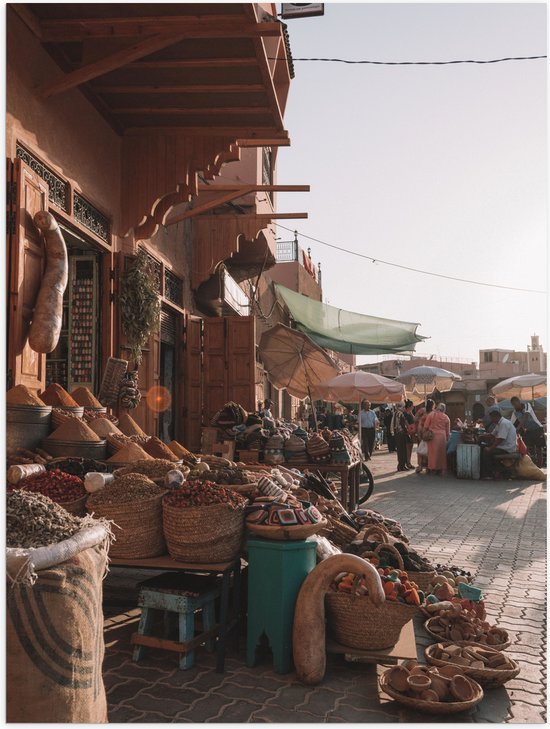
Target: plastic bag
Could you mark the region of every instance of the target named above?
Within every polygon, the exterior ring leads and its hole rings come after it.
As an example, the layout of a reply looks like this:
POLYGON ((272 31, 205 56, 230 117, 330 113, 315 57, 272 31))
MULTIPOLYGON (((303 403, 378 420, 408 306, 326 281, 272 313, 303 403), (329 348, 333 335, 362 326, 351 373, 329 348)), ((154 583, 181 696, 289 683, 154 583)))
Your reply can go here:
POLYGON ((426 441, 422 440, 421 440, 418 446, 417 451, 417 455, 422 456, 426 456, 428 453, 428 446, 426 441))

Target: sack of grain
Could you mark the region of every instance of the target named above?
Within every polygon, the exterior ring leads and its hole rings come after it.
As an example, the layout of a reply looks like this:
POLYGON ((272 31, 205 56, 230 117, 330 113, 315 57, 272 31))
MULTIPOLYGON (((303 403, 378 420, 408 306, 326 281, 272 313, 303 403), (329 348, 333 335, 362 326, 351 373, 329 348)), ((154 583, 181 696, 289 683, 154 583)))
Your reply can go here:
POLYGON ((71 515, 43 495, 15 491, 7 496, 7 545, 35 544, 37 547, 8 547, 6 560, 8 584, 7 597, 7 722, 107 723, 107 705, 102 673, 104 650, 102 602, 102 582, 107 566, 107 553, 110 536, 109 525, 90 519, 81 519, 71 515), (29 531, 29 523, 40 515, 39 527, 29 531))

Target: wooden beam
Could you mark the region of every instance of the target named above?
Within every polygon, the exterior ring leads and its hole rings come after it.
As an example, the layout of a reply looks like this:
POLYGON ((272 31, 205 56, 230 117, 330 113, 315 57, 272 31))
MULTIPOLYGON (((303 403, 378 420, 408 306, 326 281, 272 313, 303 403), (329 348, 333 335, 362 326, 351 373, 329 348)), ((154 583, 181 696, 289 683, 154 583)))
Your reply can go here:
POLYGON ((259 65, 259 69, 265 86, 265 90, 272 107, 276 127, 280 128, 284 128, 283 116, 270 70, 264 45, 261 38, 255 38, 253 41, 255 47, 259 65))
POLYGON ((147 69, 189 69, 219 67, 229 68, 230 67, 255 67, 257 64, 257 60, 254 56, 249 58, 203 58, 161 60, 139 61, 128 64, 129 68, 142 70, 147 69))
POLYGON ((240 184, 228 185, 222 185, 215 184, 211 185, 198 185, 198 192, 212 192, 216 191, 223 192, 237 191, 253 187, 255 192, 310 192, 310 185, 282 185, 284 184, 266 185, 261 184, 253 185, 244 185, 240 184))
POLYGON ((113 107, 112 112, 117 115, 136 114, 136 115, 145 114, 184 116, 188 116, 196 114, 211 115, 235 115, 244 114, 248 115, 253 114, 271 114, 271 109, 268 107, 259 107, 248 106, 244 107, 205 107, 189 108, 141 107, 123 107, 119 108, 113 107))
POLYGON ((69 73, 61 79, 43 86, 38 90, 45 99, 73 88, 122 66, 131 61, 172 45, 182 40, 184 36, 178 35, 163 35, 148 38, 135 43, 130 46, 69 73))
MULTIPOLYGON (((255 191, 255 186, 252 185, 248 186, 241 186, 239 190, 232 190, 224 195, 220 195, 213 199, 175 216, 167 219, 165 225, 169 226, 198 215, 245 195, 249 194, 255 191)), ((206 186, 210 192, 216 192, 216 188, 213 184, 212 186, 206 186)))
POLYGON ((156 124, 151 126, 134 126, 125 128, 125 136, 143 135, 144 133, 151 133, 158 131, 177 134, 183 136, 220 136, 227 137, 254 142, 258 140, 264 141, 266 139, 275 140, 277 139, 283 142, 288 141, 288 130, 277 130, 272 127, 266 128, 260 128, 257 126, 219 126, 206 127, 202 126, 180 126, 156 124))
POLYGON ((239 147, 246 148, 263 147, 265 146, 278 147, 280 146, 287 147, 291 146, 291 140, 287 138, 287 139, 268 139, 237 139, 237 144, 239 147))
POLYGON ((7 7, 14 11, 40 41, 42 39, 42 30, 38 19, 25 4, 11 3, 7 7))
POLYGON ((211 217, 217 220, 230 220, 235 218, 239 219, 250 219, 254 218, 262 220, 279 219, 308 219, 308 213, 302 212, 300 213, 257 213, 240 215, 242 214, 226 214, 212 215, 211 217))
POLYGON ((278 22, 253 23, 233 16, 206 16, 202 18, 182 15, 170 16, 131 17, 117 18, 74 18, 41 20, 40 25, 43 38, 45 42, 68 42, 94 38, 141 37, 159 34, 184 34, 186 38, 246 38, 279 37, 282 32, 282 24, 278 22))
POLYGON ((179 85, 163 85, 159 84, 151 85, 127 84, 122 86, 118 85, 108 85, 94 86, 93 88, 96 93, 130 94, 134 93, 139 94, 172 94, 183 93, 187 94, 200 93, 256 93, 265 91, 263 84, 213 84, 179 85))

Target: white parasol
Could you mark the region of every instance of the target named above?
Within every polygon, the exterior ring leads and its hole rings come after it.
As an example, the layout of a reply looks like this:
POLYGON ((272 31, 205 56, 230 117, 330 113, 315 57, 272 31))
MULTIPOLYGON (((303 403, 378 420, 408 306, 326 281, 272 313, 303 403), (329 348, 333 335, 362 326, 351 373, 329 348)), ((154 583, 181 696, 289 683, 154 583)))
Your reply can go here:
POLYGON ((515 396, 523 400, 529 399, 534 400, 547 394, 547 377, 543 374, 532 374, 520 375, 509 378, 499 383, 492 388, 492 392, 496 396, 498 400, 504 400, 515 396))

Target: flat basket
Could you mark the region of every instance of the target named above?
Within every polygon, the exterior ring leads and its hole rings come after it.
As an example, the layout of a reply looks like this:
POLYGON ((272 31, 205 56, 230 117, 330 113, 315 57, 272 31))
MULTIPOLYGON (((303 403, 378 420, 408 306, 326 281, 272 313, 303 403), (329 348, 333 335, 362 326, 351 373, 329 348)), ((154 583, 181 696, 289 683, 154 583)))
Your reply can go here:
MULTIPOLYGON (((494 645, 488 645, 473 641, 468 641, 468 644, 477 647, 488 648, 499 651, 505 650, 507 648, 511 645, 511 641, 507 640, 506 642, 494 645)), ((441 634, 436 633, 431 630, 431 626, 436 616, 435 616, 427 620, 424 624, 424 628, 428 634, 438 642, 443 642, 447 641, 447 638, 441 634)))
POLYGON ((163 503, 163 527, 169 554, 174 560, 204 564, 212 564, 233 561, 238 557, 242 544, 244 528, 244 508, 240 506, 235 508, 227 504, 214 504, 206 506, 179 508, 163 503))
MULTIPOLYGON (((503 685, 510 680, 516 677, 520 672, 520 668, 518 664, 510 658, 507 658, 514 667, 507 669, 498 669, 486 667, 482 669, 476 668, 470 668, 466 666, 459 666, 465 675, 479 683, 485 689, 492 689, 503 685)), ((435 666, 456 666, 454 663, 434 657, 436 646, 435 644, 425 648, 425 655, 428 663, 435 666)), ((479 644, 469 641, 461 641, 453 642, 446 641, 441 643, 442 646, 455 645, 464 646, 479 647, 479 644)), ((489 646, 484 646, 485 649, 496 654, 500 652, 489 646)))
POLYGON ((397 602, 387 601, 381 606, 375 606, 368 596, 357 596, 342 592, 328 592, 325 596, 325 603, 327 611, 328 624, 336 640, 342 645, 363 650, 385 649, 393 646, 397 643, 403 626, 413 618, 417 612, 418 607, 397 602))
POLYGON ((116 540, 111 543, 109 556, 115 558, 126 558, 135 559, 156 557, 166 553, 166 544, 164 539, 162 523, 162 500, 164 491, 149 499, 118 504, 93 505, 93 497, 88 497, 86 504, 88 511, 98 517, 104 517, 114 521, 115 526, 113 530, 116 540))
POLYGON ((479 684, 470 677, 466 677, 474 689, 475 693, 473 698, 469 701, 461 702, 431 702, 397 692, 389 684, 387 677, 389 671, 385 671, 379 679, 380 688, 384 692, 400 703, 422 712, 433 714, 446 714, 457 713, 469 710, 476 706, 482 700, 484 695, 483 690, 479 684))
POLYGON ((327 521, 323 520, 315 524, 306 524, 302 525, 288 526, 253 524, 246 523, 246 527, 249 532, 255 536, 280 541, 292 541, 303 540, 311 535, 316 533, 327 525, 327 521))

